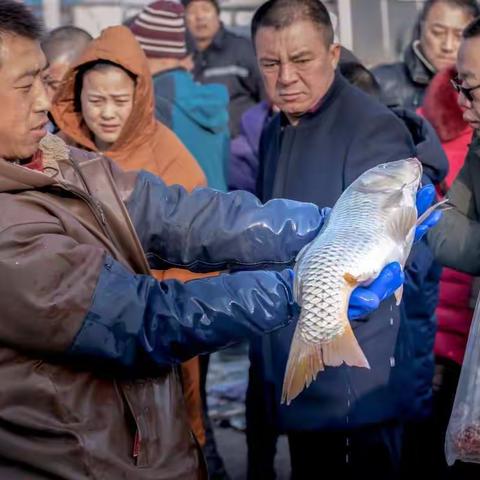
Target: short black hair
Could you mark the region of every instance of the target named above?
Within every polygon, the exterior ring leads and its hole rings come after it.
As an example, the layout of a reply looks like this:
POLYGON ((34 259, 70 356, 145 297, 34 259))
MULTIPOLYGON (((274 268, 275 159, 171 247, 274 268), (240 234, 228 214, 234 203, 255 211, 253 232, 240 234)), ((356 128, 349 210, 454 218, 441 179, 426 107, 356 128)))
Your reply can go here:
POLYGON ((257 31, 261 27, 272 27, 277 30, 285 28, 300 20, 308 20, 319 27, 323 31, 327 47, 333 42, 334 36, 334 32, 329 13, 324 4, 319 0, 269 0, 257 9, 253 17, 251 25, 251 36, 254 43, 257 31))
POLYGON ((49 62, 53 61, 59 57, 66 54, 73 58, 78 56, 83 51, 93 38, 88 32, 81 28, 71 25, 59 27, 51 31, 42 39, 41 44, 43 50, 49 62))
POLYGON ((419 18, 420 23, 425 21, 430 11, 435 4, 442 3, 455 7, 459 8, 463 10, 472 17, 476 17, 480 15, 480 8, 477 0, 427 0, 424 5, 419 18))
POLYGON ((477 16, 475 19, 470 22, 464 30, 462 35, 464 39, 474 38, 475 37, 480 36, 480 16, 477 16))
POLYGON ((29 8, 23 4, 14 0, 0 0, 0 40, 6 34, 22 36, 32 40, 40 40, 42 34, 43 28, 41 23, 29 8))

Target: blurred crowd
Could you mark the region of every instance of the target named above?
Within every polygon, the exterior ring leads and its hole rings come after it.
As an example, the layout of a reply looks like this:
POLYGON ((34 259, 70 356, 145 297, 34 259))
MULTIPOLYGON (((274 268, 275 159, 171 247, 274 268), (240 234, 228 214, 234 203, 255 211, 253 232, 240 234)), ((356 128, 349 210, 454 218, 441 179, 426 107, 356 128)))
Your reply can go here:
MULTIPOLYGON (((166 185, 181 185, 188 193, 207 186, 218 192, 248 191, 263 203, 280 198, 332 207, 346 188, 362 173, 378 164, 415 156, 423 163, 423 184, 434 184, 438 200, 447 197, 452 205, 438 225, 415 245, 405 267, 404 298, 398 307, 390 296, 369 317, 351 321, 356 336, 370 363, 370 370, 343 366, 326 369, 289 407, 280 403, 283 377, 295 326, 294 322, 274 332, 249 339, 249 366, 246 405, 247 470, 249 480, 276 479, 274 464, 278 436, 287 435, 293 480, 318 478, 332 471, 341 478, 395 479, 429 475, 436 479, 471 479, 480 474, 478 465, 459 462, 448 468, 444 458, 444 442, 480 285, 479 224, 478 176, 480 106, 480 7, 475 0, 426 0, 401 61, 376 66, 364 65, 354 53, 336 43, 329 12, 320 0, 271 0, 260 6, 253 17, 249 39, 232 32, 222 24, 218 0, 156 0, 123 25, 108 27, 96 39, 79 27, 67 25, 41 35, 41 48, 48 64, 42 75, 48 97, 48 131, 70 147, 107 157, 126 172, 143 170, 161 178, 166 185)), ((182 397, 163 398, 161 402, 179 402, 185 409, 195 444, 201 447, 210 479, 229 479, 216 444, 205 392, 210 355, 202 354, 180 363, 182 397)), ((225 265, 213 262, 209 270, 180 268, 172 260, 166 269, 146 255, 156 280, 177 285, 204 278, 221 281, 225 265)), ((34 461, 23 477, 5 475, 1 478, 120 478, 105 475, 110 463, 105 459, 95 474, 58 472, 50 477, 34 461)), ((206 478, 167 468, 124 478, 206 478)), ((216 214, 234 219, 241 202, 235 200, 226 211, 221 203, 214 211, 202 211, 200 197, 197 218, 216 214)), ((0 392, 0 431, 13 428, 8 416, 2 414, 4 404, 0 392)), ((152 226, 158 220, 137 206, 134 214, 152 226)), ((186 462, 174 447, 163 465, 186 462)), ((209 322, 198 313, 193 322, 209 322)), ((98 435, 96 442, 116 442, 98 435)), ((183 228, 182 235, 189 239, 190 228, 183 228)), ((37 418, 36 428, 43 429, 42 418, 37 418)), ((141 437, 136 434, 133 445, 140 445, 141 437)), ((189 333, 183 333, 182 342, 189 342, 189 333)), ((181 318, 183 306, 175 304, 181 318)), ((147 416, 141 420, 149 430, 147 416)), ((240 264, 227 270, 242 270, 240 264)))

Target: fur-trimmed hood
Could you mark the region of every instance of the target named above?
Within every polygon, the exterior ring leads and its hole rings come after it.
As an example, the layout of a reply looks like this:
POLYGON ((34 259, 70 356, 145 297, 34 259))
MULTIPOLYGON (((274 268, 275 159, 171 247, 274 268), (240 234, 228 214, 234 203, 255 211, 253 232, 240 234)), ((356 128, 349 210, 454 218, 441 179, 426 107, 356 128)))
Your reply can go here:
POLYGON ((423 104, 420 110, 421 115, 425 117, 432 125, 443 143, 454 139, 465 133, 470 128, 467 123, 463 120, 463 113, 461 107, 457 104, 458 95, 449 81, 454 78, 456 74, 455 68, 451 67, 436 74, 427 88, 423 104))

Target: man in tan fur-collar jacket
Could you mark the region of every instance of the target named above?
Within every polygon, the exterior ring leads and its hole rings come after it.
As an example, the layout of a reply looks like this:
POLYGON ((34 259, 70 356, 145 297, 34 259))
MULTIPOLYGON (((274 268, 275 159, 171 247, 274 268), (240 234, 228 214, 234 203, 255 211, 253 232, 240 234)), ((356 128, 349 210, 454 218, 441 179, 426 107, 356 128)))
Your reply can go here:
POLYGON ((45 136, 49 103, 43 81, 46 62, 38 42, 40 30, 34 17, 20 2, 0 0, 0 158, 0 479, 181 479, 206 478, 204 463, 188 427, 176 365, 200 353, 212 351, 252 335, 267 332, 289 322, 295 311, 291 290, 291 272, 250 271, 182 284, 173 280, 158 283, 150 274, 150 268, 184 267, 196 271, 226 270, 230 265, 257 267, 270 263, 288 266, 300 248, 315 236, 324 218, 314 205, 279 201, 263 206, 250 194, 227 195, 201 188, 190 195, 179 186, 167 188, 158 178, 145 172, 122 172, 102 155, 69 148, 56 136, 45 136))

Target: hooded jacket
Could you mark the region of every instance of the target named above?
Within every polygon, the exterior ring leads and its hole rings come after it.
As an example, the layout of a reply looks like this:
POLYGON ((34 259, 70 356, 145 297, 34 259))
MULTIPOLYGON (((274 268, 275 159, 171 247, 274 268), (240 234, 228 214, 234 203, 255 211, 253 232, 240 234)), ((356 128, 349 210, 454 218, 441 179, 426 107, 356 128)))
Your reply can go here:
MULTIPOLYGON (((131 113, 118 139, 105 154, 125 170, 144 169, 162 178, 166 184, 180 184, 188 190, 205 185, 205 178, 196 161, 172 131, 155 119, 153 90, 150 71, 143 51, 128 28, 121 26, 104 29, 99 37, 91 42, 83 54, 72 68, 55 99, 52 111, 56 124, 69 141, 80 147, 94 152, 98 150, 83 119, 82 112, 77 110, 79 92, 75 92, 76 79, 83 66, 101 60, 109 61, 119 65, 134 75, 136 79, 134 101, 131 113)), ((200 442, 204 443, 204 437, 199 389, 198 365, 192 360, 189 364, 184 366, 185 391, 193 430, 200 442)), ((171 272, 154 272, 155 278, 177 278, 183 281, 198 277, 182 271, 171 272)))
POLYGON ((146 172, 123 172, 102 156, 66 147, 56 136, 43 143, 43 153, 51 176, 0 160, 0 296, 1 302, 0 345, 0 478, 43 480, 54 478, 119 480, 155 480, 205 478, 204 466, 187 427, 180 386, 174 365, 198 354, 210 352, 251 335, 271 330, 288 323, 296 312, 291 292, 291 273, 246 272, 181 283, 173 280, 158 282, 149 275, 150 267, 182 266, 201 271, 224 269, 237 265, 253 268, 269 264, 288 265, 299 250, 317 234, 324 218, 315 205, 282 200, 263 205, 245 191, 227 195, 201 188, 189 195, 181 186, 166 187, 161 180, 146 172))
POLYGON ((229 147, 228 106, 229 102, 228 91, 224 85, 216 84, 204 85, 194 81, 192 75, 184 69, 178 68, 156 73, 153 77, 156 106, 155 110, 157 119, 173 130, 197 161, 206 175, 208 186, 223 191, 227 191, 226 180, 226 171, 229 160, 229 147))
POLYGON ((127 170, 144 169, 161 177, 167 185, 179 183, 188 190, 205 185, 205 178, 197 162, 173 132, 155 119, 155 102, 151 76, 145 55, 133 35, 127 27, 118 26, 105 29, 99 37, 92 41, 78 61, 73 65, 55 98, 52 113, 61 132, 79 147, 94 152, 98 150, 91 137, 90 132, 83 119, 82 112, 76 109, 75 80, 81 67, 86 64, 104 59, 119 65, 136 76, 135 97, 132 111, 118 139, 109 150, 103 153, 127 170))
MULTIPOLYGON (((446 193, 455 179, 464 163, 473 132, 472 128, 463 120, 463 113, 457 102, 458 95, 451 86, 450 81, 456 74, 455 68, 451 68, 438 73, 433 79, 426 92, 423 106, 419 109, 419 113, 428 119, 437 132, 449 162, 450 169, 442 189, 442 194, 446 193)), ((436 310, 438 321, 437 332, 435 340, 435 353, 437 357, 449 359, 460 365, 462 364, 475 304, 477 289, 473 289, 473 279, 470 275, 448 268, 444 268, 441 276, 439 302, 436 310)))

